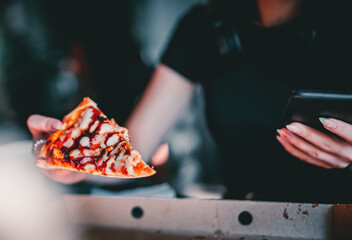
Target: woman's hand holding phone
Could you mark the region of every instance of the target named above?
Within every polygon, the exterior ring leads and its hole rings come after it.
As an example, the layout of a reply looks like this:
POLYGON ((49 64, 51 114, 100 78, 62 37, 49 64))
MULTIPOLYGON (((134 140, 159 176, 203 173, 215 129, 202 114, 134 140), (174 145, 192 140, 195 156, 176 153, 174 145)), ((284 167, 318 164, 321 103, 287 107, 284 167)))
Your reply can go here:
POLYGON ((277 138, 283 147, 292 155, 308 163, 329 169, 334 168, 345 168, 352 163, 352 125, 336 119, 330 118, 320 118, 321 123, 323 124, 324 128, 342 138, 341 139, 326 134, 298 122, 294 122, 279 130, 277 138))

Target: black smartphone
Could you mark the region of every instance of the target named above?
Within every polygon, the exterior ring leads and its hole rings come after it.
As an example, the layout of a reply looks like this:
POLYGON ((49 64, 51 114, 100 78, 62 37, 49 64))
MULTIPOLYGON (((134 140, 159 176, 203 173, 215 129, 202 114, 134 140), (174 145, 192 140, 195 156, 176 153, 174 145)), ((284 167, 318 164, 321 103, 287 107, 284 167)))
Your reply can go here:
POLYGON ((330 118, 335 118, 351 124, 352 124, 352 93, 336 92, 313 91, 307 90, 296 90, 292 92, 287 105, 285 109, 284 118, 284 124, 286 125, 292 122, 299 122, 324 132, 328 132, 322 125, 320 121, 319 122, 319 117, 330 118))

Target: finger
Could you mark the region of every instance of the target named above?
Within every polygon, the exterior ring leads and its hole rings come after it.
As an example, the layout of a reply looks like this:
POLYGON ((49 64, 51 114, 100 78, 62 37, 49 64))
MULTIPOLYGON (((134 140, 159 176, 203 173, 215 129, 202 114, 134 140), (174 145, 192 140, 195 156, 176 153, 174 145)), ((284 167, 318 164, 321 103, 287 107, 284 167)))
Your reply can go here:
POLYGON ((27 125, 29 129, 33 136, 34 140, 38 139, 46 133, 50 133, 58 130, 63 128, 63 124, 57 119, 47 117, 39 115, 31 115, 27 120, 27 125))
POLYGON ((336 119, 330 118, 319 118, 319 119, 325 128, 330 131, 346 140, 346 141, 351 142, 352 142, 352 125, 351 125, 347 123, 336 119))
POLYGON ((308 142, 285 129, 281 129, 283 130, 278 130, 278 132, 283 138, 297 149, 305 153, 311 157, 318 160, 322 162, 324 162, 336 168, 344 168, 348 166, 349 165, 349 161, 339 156, 334 155, 320 149, 308 142))
POLYGON ((303 161, 308 163, 314 165, 328 169, 331 169, 332 167, 332 166, 324 162, 322 162, 316 159, 297 149, 291 144, 285 140, 281 137, 280 136, 276 136, 277 139, 287 152, 288 152, 292 155, 302 160, 303 161))
POLYGON ((319 148, 327 152, 332 153, 343 158, 347 159, 352 160, 352 146, 344 141, 334 138, 317 130, 300 123, 295 122, 285 127, 291 132, 306 140, 314 145, 319 148))
POLYGON ((153 156, 151 162, 153 166, 160 166, 166 163, 169 157, 169 146, 166 142, 159 147, 153 156))

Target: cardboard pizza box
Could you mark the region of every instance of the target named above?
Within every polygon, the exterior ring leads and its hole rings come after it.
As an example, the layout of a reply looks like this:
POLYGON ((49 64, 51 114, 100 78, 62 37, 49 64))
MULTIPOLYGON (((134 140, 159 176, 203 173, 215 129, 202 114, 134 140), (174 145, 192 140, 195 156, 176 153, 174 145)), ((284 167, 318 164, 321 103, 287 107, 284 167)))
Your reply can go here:
POLYGON ((215 200, 187 199, 154 199, 88 196, 69 195, 64 198, 71 220, 80 225, 86 227, 82 234, 83 238, 94 239, 104 236, 104 239, 260 239, 304 240, 313 239, 319 240, 332 239, 352 239, 345 237, 351 236, 352 215, 343 213, 347 205, 310 204, 282 203, 245 201, 215 200), (340 216, 334 216, 334 211, 338 212, 340 216))

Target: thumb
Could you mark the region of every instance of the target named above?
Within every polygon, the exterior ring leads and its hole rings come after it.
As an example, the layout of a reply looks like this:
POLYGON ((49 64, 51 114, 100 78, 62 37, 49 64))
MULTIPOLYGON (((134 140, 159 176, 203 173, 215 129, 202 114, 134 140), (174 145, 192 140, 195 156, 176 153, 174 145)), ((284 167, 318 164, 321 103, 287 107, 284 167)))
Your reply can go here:
POLYGON ((47 117, 40 115, 31 115, 27 120, 27 125, 29 129, 33 136, 33 139, 36 140, 39 138, 49 134, 53 132, 63 128, 64 127, 60 120, 53 118, 47 117))

